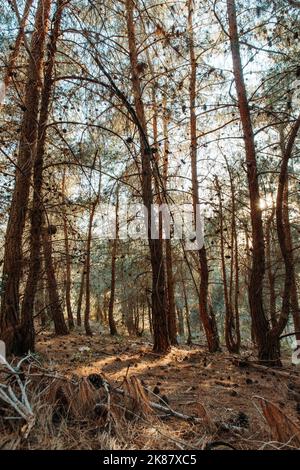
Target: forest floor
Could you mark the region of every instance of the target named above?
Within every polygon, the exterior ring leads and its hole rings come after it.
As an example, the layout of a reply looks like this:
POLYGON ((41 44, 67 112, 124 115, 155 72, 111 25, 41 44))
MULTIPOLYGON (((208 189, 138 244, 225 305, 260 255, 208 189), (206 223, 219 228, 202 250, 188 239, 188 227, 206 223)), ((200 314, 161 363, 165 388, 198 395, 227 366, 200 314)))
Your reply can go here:
MULTIPOLYGON (((111 337, 102 333, 89 337, 77 331, 66 337, 56 337, 48 331, 39 335, 37 345, 37 357, 44 369, 67 379, 90 376, 96 374, 104 378, 114 387, 120 386, 134 375, 147 390, 149 399, 170 407, 183 414, 202 418, 200 423, 162 414, 159 418, 154 410, 153 417, 144 415, 138 419, 128 419, 122 426, 122 433, 102 427, 98 422, 83 418, 56 422, 48 419, 49 410, 45 405, 35 404, 36 413, 40 415, 28 438, 15 438, 15 428, 8 427, 6 436, 2 435, 0 441, 1 448, 104 449, 203 449, 215 442, 216 447, 222 447, 222 441, 236 449, 265 449, 280 448, 280 444, 272 438, 269 427, 264 418, 260 404, 260 397, 272 402, 296 425, 300 424, 299 386, 298 369, 290 364, 290 358, 286 359, 284 366, 279 373, 270 369, 258 369, 225 352, 210 355, 204 346, 197 345, 173 347, 167 355, 159 356, 151 353, 151 345, 145 338, 111 337)), ((243 351, 243 356, 255 361, 250 351, 243 351)))

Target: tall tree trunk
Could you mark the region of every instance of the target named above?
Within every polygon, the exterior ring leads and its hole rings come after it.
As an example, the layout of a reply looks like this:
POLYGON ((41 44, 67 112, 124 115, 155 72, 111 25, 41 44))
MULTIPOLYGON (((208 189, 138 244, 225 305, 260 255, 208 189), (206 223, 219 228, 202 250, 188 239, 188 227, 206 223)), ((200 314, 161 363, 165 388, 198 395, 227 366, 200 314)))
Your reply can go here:
POLYGON ((58 293, 58 289, 55 271, 53 264, 52 253, 52 243, 51 236, 53 232, 53 226, 49 225, 50 226, 45 225, 42 230, 42 234, 44 257, 45 268, 47 279, 48 294, 50 303, 49 308, 51 317, 54 323, 55 331, 56 335, 68 335, 68 329, 64 317, 60 299, 58 293))
POLYGON ((220 235, 220 245, 221 263, 221 267, 223 282, 224 299, 225 309, 225 339, 227 348, 230 353, 237 353, 238 351, 237 343, 234 332, 235 326, 233 308, 230 297, 228 289, 228 284, 226 268, 225 257, 224 230, 224 219, 222 197, 220 183, 216 177, 216 186, 217 196, 219 200, 219 207, 220 235))
POLYGON ((235 330, 236 340, 236 349, 239 353, 241 342, 240 326, 239 305, 239 250, 237 233, 236 216, 236 198, 235 191, 234 178, 228 165, 228 170, 230 179, 231 199, 231 209, 232 213, 231 222, 231 253, 232 259, 231 266, 232 272, 231 276, 230 297, 231 305, 233 305, 234 311, 235 330), (234 298, 232 301, 232 297, 233 283, 234 285, 234 298))
MULTIPOLYGON (((199 194, 197 168, 197 129, 196 106, 196 77, 197 65, 194 47, 193 20, 193 12, 194 8, 192 0, 188 0, 188 23, 189 43, 190 65, 190 125, 191 147, 192 192, 193 196, 194 220, 195 226, 200 217, 199 208, 199 194)), ((206 336, 209 351, 214 352, 219 351, 220 347, 216 321, 213 311, 209 307, 208 302, 208 293, 209 275, 206 250, 204 245, 199 251, 200 280, 199 299, 200 318, 203 325, 206 336)))
POLYGON ((64 199, 63 204, 63 219, 64 235, 64 239, 66 262, 66 276, 65 285, 66 305, 68 321, 68 326, 70 330, 74 328, 74 321, 71 302, 71 260, 70 253, 68 232, 67 217, 65 206, 65 168, 63 173, 62 190, 62 194, 64 199))
POLYGON ((43 165, 46 144, 47 130, 47 124, 50 104, 52 91, 52 78, 55 60, 56 47, 59 32, 63 7, 63 0, 58 0, 57 7, 53 21, 53 27, 48 48, 48 57, 41 99, 41 105, 38 129, 38 138, 34 160, 33 169, 33 184, 34 188, 33 195, 33 205, 30 220, 31 224, 30 233, 30 252, 29 271, 23 298, 21 314, 21 327, 22 345, 20 345, 23 354, 29 350, 34 351, 34 333, 33 310, 34 303, 40 270, 40 259, 41 235, 44 209, 42 199, 43 165))
POLYGON ((277 325, 276 310, 276 302, 275 279, 275 274, 272 267, 272 253, 271 246, 272 248, 271 232, 272 224, 274 219, 275 211, 275 206, 274 203, 271 212, 267 220, 265 225, 266 243, 266 266, 268 278, 269 296, 269 304, 271 324, 273 328, 277 325))
POLYGON ((111 263, 111 278, 110 293, 110 297, 108 311, 108 316, 110 332, 111 335, 116 335, 118 334, 114 317, 114 304, 115 294, 116 272, 116 261, 118 241, 119 231, 118 211, 119 207, 119 190, 117 187, 116 192, 116 197, 115 216, 116 230, 115 237, 112 242, 111 263))
POLYGON ((142 167, 142 188, 143 202, 148 212, 147 217, 148 228, 147 226, 152 272, 152 318, 154 337, 154 341, 153 350, 158 353, 164 353, 168 351, 170 345, 167 324, 164 267, 162 243, 161 239, 152 239, 151 234, 152 208, 153 202, 152 179, 153 174, 151 166, 151 161, 153 158, 152 150, 148 142, 146 118, 142 96, 142 89, 138 64, 138 56, 135 33, 134 4, 134 0, 126 0, 126 11, 127 29, 130 58, 132 87, 133 91, 136 116, 137 115, 141 149, 142 167))
MULTIPOLYGON (((167 289, 168 309, 167 313, 168 325, 168 330, 170 341, 172 345, 177 345, 177 335, 176 312, 175 303, 174 286, 173 271, 172 250, 172 246, 171 239, 166 239, 164 244, 165 248, 165 263, 166 267, 167 289)), ((169 158, 168 157, 169 150, 168 137, 168 120, 166 114, 167 110, 166 109, 166 94, 164 94, 163 103, 163 137, 164 141, 163 158, 163 175, 162 179, 163 183, 163 191, 165 196, 167 193, 168 169, 169 158)), ((156 142, 156 148, 158 145, 156 142)))
POLYGON ((299 331, 299 309, 296 288, 296 281, 292 245, 291 234, 288 210, 288 165, 293 149, 294 145, 300 126, 300 115, 299 115, 291 130, 286 146, 281 142, 283 152, 278 184, 276 204, 276 222, 278 238, 282 256, 284 261, 285 269, 285 279, 283 296, 282 301, 281 313, 276 325, 271 332, 272 338, 278 338, 287 324, 290 308, 292 306, 293 315, 296 331, 299 331))
POLYGON ((173 266, 172 257, 172 247, 170 239, 165 239, 165 253, 167 281, 167 286, 168 308, 168 329, 170 341, 172 345, 178 345, 177 336, 177 330, 176 313, 174 291, 173 266))
POLYGON ((48 26, 48 19, 50 10, 51 0, 40 0, 36 12, 34 31, 32 35, 27 73, 27 81, 25 89, 25 97, 24 101, 25 109, 22 120, 18 155, 17 159, 15 183, 6 232, 3 267, 3 289, 1 297, 1 313, 0 326, 1 336, 6 342, 8 352, 18 352, 23 349, 18 329, 20 307, 19 302, 19 291, 22 272, 22 240, 28 203, 33 156, 35 152, 37 140, 37 128, 40 98, 40 91, 42 79, 42 70, 45 42, 48 26), (6 328, 11 329, 8 338, 5 332, 6 328))
POLYGON ((292 239, 291 228, 289 218, 289 212, 288 197, 289 193, 288 186, 288 180, 287 180, 284 192, 283 205, 283 214, 285 233, 285 237, 288 250, 290 254, 291 261, 293 268, 291 275, 290 303, 292 312, 294 327, 296 334, 295 333, 296 340, 300 342, 300 311, 297 286, 293 251, 293 243, 292 239))
POLYGON ((270 330, 263 306, 263 282, 265 270, 265 259, 264 236, 261 210, 256 155, 253 130, 244 79, 240 53, 240 49, 237 25, 235 0, 227 0, 227 8, 234 76, 237 93, 239 110, 243 129, 246 156, 248 185, 250 200, 250 211, 252 230, 252 240, 253 244, 252 259, 252 267, 250 275, 249 292, 249 302, 253 328, 258 348, 258 356, 261 361, 275 365, 280 363, 280 354, 278 344, 278 339, 270 335, 270 330))
POLYGON ((92 204, 90 211, 89 223, 88 230, 88 234, 86 252, 85 276, 86 277, 85 292, 85 304, 84 323, 86 335, 91 336, 93 335, 90 325, 90 278, 91 256, 91 247, 92 235, 94 215, 98 201, 98 196, 92 204))
POLYGON ((185 315, 187 327, 188 336, 187 337, 187 344, 190 345, 192 344, 192 335, 190 321, 190 315, 188 301, 185 283, 182 267, 180 272, 181 276, 182 289, 183 293, 184 305, 185 311, 185 315))

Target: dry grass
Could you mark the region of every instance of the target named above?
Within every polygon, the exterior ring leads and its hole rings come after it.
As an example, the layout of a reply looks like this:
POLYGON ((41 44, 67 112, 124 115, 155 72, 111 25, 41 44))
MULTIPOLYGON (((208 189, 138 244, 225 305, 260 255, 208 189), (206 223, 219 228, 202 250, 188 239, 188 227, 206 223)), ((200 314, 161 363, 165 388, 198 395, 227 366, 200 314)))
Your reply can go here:
MULTIPOLYGON (((222 442, 237 449, 265 449, 282 448, 282 444, 275 441, 265 420, 256 395, 275 403, 297 426, 298 418, 294 396, 289 398, 289 378, 279 377, 270 372, 253 371, 237 367, 226 354, 209 355, 203 348, 195 347, 189 348, 184 346, 172 349, 171 353, 163 357, 151 354, 150 347, 141 340, 112 340, 106 337, 88 339, 89 350, 80 351, 82 344, 86 344, 86 338, 78 333, 63 340, 45 334, 38 347, 38 362, 31 360, 22 364, 21 378, 26 385, 26 390, 35 418, 35 423, 28 436, 24 436, 24 420, 12 418, 13 413, 9 406, 0 403, 0 449, 82 449, 107 450, 130 449, 202 449, 216 442, 222 442), (159 403, 165 406, 164 400, 170 403, 170 407, 182 414, 197 417, 194 422, 176 417, 152 407, 151 402, 159 403)), ((14 388, 16 384, 13 375, 1 372, 0 383, 8 383, 14 388)), ((287 366, 285 370, 292 374, 293 370, 287 366)))

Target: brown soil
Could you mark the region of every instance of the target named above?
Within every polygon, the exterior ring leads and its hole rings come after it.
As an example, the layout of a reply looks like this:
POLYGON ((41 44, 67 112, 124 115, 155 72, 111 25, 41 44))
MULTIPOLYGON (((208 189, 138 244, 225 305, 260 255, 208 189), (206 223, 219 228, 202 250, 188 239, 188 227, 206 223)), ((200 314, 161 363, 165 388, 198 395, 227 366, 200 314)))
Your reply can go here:
MULTIPOLYGON (((174 348, 164 357, 151 354, 151 344, 144 339, 112 338, 106 335, 96 335, 90 338, 78 332, 66 337, 58 338, 46 332, 38 338, 37 352, 43 363, 51 363, 51 368, 67 376, 77 375, 84 376, 94 373, 103 375, 110 383, 121 384, 125 377, 136 376, 150 391, 150 400, 157 395, 166 399, 174 410, 189 415, 205 417, 203 424, 197 424, 171 417, 165 418, 155 424, 146 422, 128 425, 129 434, 126 448, 204 448, 209 442, 223 441, 232 445, 238 449, 250 449, 279 448, 280 444, 271 442, 270 430, 263 417, 257 398, 262 397, 274 403, 298 425, 300 417, 296 394, 290 391, 297 369, 286 360, 283 370, 288 373, 286 378, 269 369, 263 371, 240 364, 229 353, 208 354, 204 346, 189 347, 184 345, 174 348)), ((90 444, 81 442, 75 448, 84 448, 90 444)), ((118 448, 125 446, 116 441, 114 445, 118 448)))

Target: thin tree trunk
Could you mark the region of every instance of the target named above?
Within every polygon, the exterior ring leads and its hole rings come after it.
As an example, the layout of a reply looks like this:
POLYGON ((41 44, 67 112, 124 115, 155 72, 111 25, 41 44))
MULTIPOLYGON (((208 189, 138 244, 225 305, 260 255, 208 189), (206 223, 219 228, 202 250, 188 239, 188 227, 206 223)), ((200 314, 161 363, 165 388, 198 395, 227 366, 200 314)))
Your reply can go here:
MULTIPOLYGON (((68 326, 70 330, 74 328, 74 321, 71 302, 71 261, 69 245, 68 229, 67 220, 67 216, 65 206, 63 208, 63 216, 64 238, 65 251, 66 261, 66 276, 65 285, 66 305, 68 321, 68 326)), ((62 194, 64 199, 63 204, 65 204, 65 168, 63 173, 62 190, 62 194)))
POLYGON ((275 275, 272 268, 272 263, 271 240, 271 229, 274 218, 275 212, 275 206, 274 203, 270 214, 265 225, 266 243, 266 265, 268 278, 269 296, 269 304, 271 324, 273 329, 277 325, 276 310, 276 302, 275 279, 275 275))
POLYGON ((86 261, 85 261, 83 266, 82 271, 80 283, 80 287, 79 294, 77 302, 77 316, 76 314, 77 322, 77 326, 79 326, 80 327, 82 323, 81 316, 82 304, 85 286, 85 277, 86 261))
MULTIPOLYGON (((189 41, 190 65, 190 125, 191 147, 192 190, 193 197, 194 219, 195 226, 200 217, 199 208, 199 194, 197 168, 197 129, 196 106, 196 76, 197 66, 194 45, 193 22, 193 2, 190 0, 188 2, 188 19, 189 41)), ((213 311, 209 308, 208 301, 208 291, 209 275, 206 250, 204 245, 199 251, 200 279, 199 300, 200 318, 203 325, 206 336, 209 352, 215 352, 220 350, 219 340, 216 321, 213 311)))
POLYGON ((150 334, 153 335, 153 331, 152 316, 152 310, 150 300, 147 294, 146 295, 147 306, 148 314, 149 326, 150 334))
POLYGON ((147 217, 148 228, 147 228, 152 270, 152 318, 154 337, 153 351, 159 353, 164 353, 168 351, 170 346, 168 332, 167 323, 165 289, 164 268, 162 242, 160 239, 152 239, 151 234, 152 208, 153 203, 152 180, 153 173, 151 166, 151 161, 153 158, 152 150, 148 141, 146 120, 144 106, 142 96, 142 89, 138 64, 138 57, 135 33, 134 4, 134 0, 126 0, 126 10, 127 30, 130 56, 131 72, 131 76, 136 115, 138 120, 142 162, 142 188, 143 202, 148 212, 147 217))
POLYGON ((177 311, 178 325, 178 329, 180 337, 184 337, 185 333, 184 324, 184 320, 182 310, 180 307, 177 307, 177 311))
POLYGON ((44 279, 41 272, 40 273, 40 278, 38 282, 38 286, 35 299, 34 310, 34 316, 38 315, 39 317, 38 316, 39 323, 42 328, 44 328, 46 324, 46 320, 45 309, 46 306, 44 294, 44 279))
POLYGON ((188 336, 187 339, 187 344, 190 345, 192 344, 192 335, 190 323, 190 315, 188 301, 185 283, 184 281, 183 272, 181 268, 181 278, 183 295, 184 301, 185 311, 185 315, 187 327, 188 336))
POLYGON ((108 324, 108 311, 109 299, 107 291, 104 295, 103 303, 103 307, 104 319, 105 324, 108 324))
POLYGON ((168 307, 168 329, 170 341, 172 345, 178 345, 177 336, 177 332, 176 313, 174 291, 173 266, 172 257, 172 248, 170 239, 165 239, 165 251, 167 282, 168 307))
POLYGON ((98 201, 98 197, 92 204, 90 212, 87 243, 86 254, 86 260, 85 271, 86 275, 85 294, 85 306, 84 323, 86 335, 91 336, 93 335, 90 325, 90 276, 91 254, 91 247, 92 233, 94 216, 96 208, 98 201))
POLYGON ((238 351, 237 343, 235 339, 234 334, 235 327, 233 309, 231 301, 228 290, 228 284, 226 268, 225 257, 224 234, 224 219, 222 198, 221 189, 218 179, 216 177, 216 188, 217 194, 219 201, 220 241, 221 267, 223 282, 224 299, 225 309, 225 339, 227 348, 230 353, 237 353, 238 351))
MULTIPOLYGON (((165 261, 166 269, 167 289, 168 309, 167 313, 168 325, 168 331, 171 345, 177 345, 177 335, 176 312, 175 304, 174 287, 173 271, 172 250, 172 246, 171 239, 167 239, 164 241, 165 251, 165 261)), ((168 140, 168 121, 166 115, 166 98, 164 94, 163 105, 163 137, 164 141, 163 164, 163 191, 165 195, 167 192, 168 166, 168 155, 169 151, 168 140)), ((158 146, 156 142, 156 147, 158 146)))
POLYGON ((239 250, 237 234, 236 217, 236 201, 234 181, 234 177, 226 159, 226 162, 230 180, 231 200, 231 209, 232 213, 231 222, 231 255, 232 259, 231 264, 230 296, 230 300, 232 307, 234 310, 235 331, 236 341, 236 349, 239 353, 241 342, 240 327, 239 304, 239 250), (234 283, 234 289, 232 288, 234 283), (233 289, 234 291, 234 297, 233 294, 233 289))
POLYGON ((142 327, 140 331, 138 332, 139 336, 143 336, 145 328, 145 305, 143 301, 142 310, 142 327))
POLYGON ((116 261, 118 241, 119 231, 118 211, 119 207, 119 190, 117 187, 116 192, 116 201, 115 212, 116 230, 115 237, 112 242, 111 263, 111 278, 110 293, 110 297, 108 311, 108 316, 110 332, 111 335, 116 335, 118 334, 114 317, 114 303, 115 295, 116 273, 116 261))

